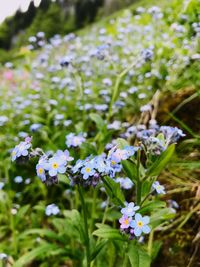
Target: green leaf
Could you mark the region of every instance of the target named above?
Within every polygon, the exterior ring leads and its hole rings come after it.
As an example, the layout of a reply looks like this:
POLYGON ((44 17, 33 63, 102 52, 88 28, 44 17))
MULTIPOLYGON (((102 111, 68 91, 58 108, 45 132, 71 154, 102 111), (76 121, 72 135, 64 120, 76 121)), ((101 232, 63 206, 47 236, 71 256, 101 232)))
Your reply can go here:
POLYGON ((150 219, 150 223, 153 229, 154 229, 161 224, 166 221, 172 219, 176 216, 176 213, 170 208, 165 208, 163 209, 157 210, 152 214, 150 219))
POLYGON ((52 251, 56 250, 58 247, 56 245, 44 243, 45 244, 40 245, 36 248, 25 254, 16 261, 13 265, 13 267, 19 267, 28 266, 28 262, 29 263, 33 260, 37 258, 42 258, 47 254, 52 251))
POLYGON ((156 259, 157 256, 163 243, 162 241, 155 241, 154 240, 152 249, 151 258, 152 260, 156 259))
POLYGON ((20 235, 19 234, 19 239, 22 239, 29 235, 34 235, 34 234, 38 236, 39 235, 41 237, 45 237, 49 238, 53 240, 62 241, 63 241, 65 240, 61 237, 55 232, 51 230, 45 229, 39 229, 35 228, 37 229, 31 229, 24 232, 20 235))
POLYGON ((165 144, 165 138, 163 133, 161 133, 157 135, 157 138, 162 142, 160 143, 165 144))
POLYGON ((163 208, 167 207, 166 206, 166 202, 158 200, 154 200, 156 201, 152 201, 143 206, 140 210, 141 213, 147 213, 152 211, 155 210, 163 208))
POLYGON ((124 206, 125 199, 122 191, 120 187, 120 184, 115 182, 114 180, 109 177, 104 177, 103 180, 106 191, 109 196, 114 204, 122 206, 124 206))
POLYGON ((17 214, 15 220, 16 218, 15 223, 17 224, 22 220, 28 211, 30 207, 29 203, 28 205, 26 205, 20 208, 17 214))
POLYGON ((128 254, 129 259, 131 264, 131 267, 150 267, 150 265, 151 261, 149 256, 140 246, 133 243, 131 243, 129 247, 128 254))
POLYGON ((125 240, 124 235, 123 237, 121 233, 120 233, 118 229, 111 228, 110 226, 102 224, 95 224, 97 225, 99 229, 95 230, 92 234, 99 237, 106 239, 123 240, 125 240))
POLYGON ((174 152, 175 148, 175 144, 173 144, 169 146, 161 155, 153 164, 147 171, 146 176, 158 176, 160 173, 165 167, 170 160, 174 152))
POLYGON ((142 184, 142 198, 145 197, 150 193, 153 181, 145 180, 142 184))
POLYGON ((82 222, 81 216, 79 212, 77 210, 73 209, 74 210, 65 210, 63 213, 66 218, 70 224, 74 229, 74 230, 78 232, 82 241, 83 243, 85 239, 85 234, 83 224, 83 220, 82 222))
POLYGON ((81 157, 84 158, 88 156, 89 155, 97 155, 97 151, 94 145, 93 145, 89 143, 86 142, 82 144, 81 147, 81 157))
POLYGON ((92 252, 91 257, 91 261, 93 261, 97 256, 103 248, 107 243, 109 241, 105 240, 101 240, 95 247, 93 251, 92 252))
POLYGON ((123 168, 126 174, 132 181, 136 183, 137 181, 137 165, 135 163, 128 160, 123 160, 122 163, 123 168))
POLYGON ((129 146, 129 143, 125 140, 121 138, 117 138, 116 142, 117 144, 117 146, 119 149, 123 149, 125 146, 129 146))
POLYGON ((62 183, 70 185, 70 181, 67 175, 63 174, 58 174, 58 178, 59 182, 63 182, 62 183))
POLYGON ((92 113, 89 115, 92 121, 94 121, 98 129, 101 130, 106 128, 106 125, 104 121, 101 117, 100 115, 93 113, 92 113))

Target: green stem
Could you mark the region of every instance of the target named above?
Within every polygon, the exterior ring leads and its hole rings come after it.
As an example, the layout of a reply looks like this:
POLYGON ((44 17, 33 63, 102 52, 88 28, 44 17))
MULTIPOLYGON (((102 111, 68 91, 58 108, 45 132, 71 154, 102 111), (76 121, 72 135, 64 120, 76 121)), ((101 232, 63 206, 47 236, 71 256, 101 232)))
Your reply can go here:
POLYGON ((136 195, 136 201, 137 205, 140 205, 141 201, 141 196, 142 182, 140 180, 140 158, 141 154, 140 150, 138 150, 137 159, 137 180, 136 195))
POLYGON ((119 87, 122 80, 125 75, 138 63, 138 62, 137 58, 135 62, 134 62, 128 67, 119 74, 118 75, 116 79, 115 86, 114 84, 113 92, 110 104, 108 114, 107 121, 108 123, 112 115, 113 109, 113 105, 115 101, 116 101, 119 94, 119 87))
POLYGON ((141 201, 141 191, 142 185, 140 181, 138 179, 137 183, 136 196, 136 201, 137 205, 140 205, 141 201))
POLYGON ((151 258, 153 243, 154 235, 154 231, 153 229, 150 233, 148 243, 148 253, 151 258))
POLYGON ((13 240, 12 239, 13 243, 13 249, 16 257, 18 255, 17 240, 16 232, 15 228, 14 217, 11 213, 10 221, 11 223, 12 236, 13 240))
POLYGON ((96 215, 96 207, 97 193, 97 188, 94 188, 93 194, 93 198, 91 199, 93 199, 92 206, 91 223, 90 227, 91 229, 91 233, 93 230, 95 217, 96 215))
POLYGON ((141 208, 144 203, 148 198, 150 196, 154 193, 155 190, 151 191, 150 192, 150 193, 145 196, 145 198, 141 201, 140 206, 141 206, 141 208))
POLYGON ((84 225, 85 235, 85 241, 86 251, 87 267, 90 267, 90 243, 88 229, 87 215, 87 211, 85 202, 84 197, 84 193, 82 188, 79 184, 78 187, 78 189, 81 201, 83 212, 84 225))
POLYGON ((109 198, 108 196, 106 206, 102 220, 102 224, 104 224, 106 220, 107 213, 109 209, 109 198))

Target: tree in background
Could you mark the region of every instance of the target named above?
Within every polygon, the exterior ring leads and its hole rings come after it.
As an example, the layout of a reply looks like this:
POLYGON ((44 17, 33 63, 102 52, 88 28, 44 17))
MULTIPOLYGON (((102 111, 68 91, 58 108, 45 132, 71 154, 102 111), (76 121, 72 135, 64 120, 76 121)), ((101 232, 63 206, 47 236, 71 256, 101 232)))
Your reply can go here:
POLYGON ((76 27, 78 28, 83 27, 86 23, 90 23, 93 22, 97 14, 99 7, 103 5, 103 0, 77 0, 75 5, 76 23, 76 27))

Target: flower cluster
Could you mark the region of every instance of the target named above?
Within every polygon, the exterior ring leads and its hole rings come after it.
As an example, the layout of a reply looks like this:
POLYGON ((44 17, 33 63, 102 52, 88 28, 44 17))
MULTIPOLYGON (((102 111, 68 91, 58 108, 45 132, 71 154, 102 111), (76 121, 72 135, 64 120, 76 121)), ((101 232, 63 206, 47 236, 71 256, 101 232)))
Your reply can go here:
POLYGON ((135 153, 138 149, 138 147, 129 146, 125 146, 123 149, 119 149, 115 147, 114 147, 109 151, 107 159, 110 167, 110 169, 109 173, 110 177, 115 177, 115 173, 118 172, 120 172, 122 167, 121 162, 122 160, 126 160, 135 154, 135 153))
POLYGON ((143 143, 147 149, 148 153, 152 154, 153 155, 159 155, 166 149, 164 144, 163 140, 161 140, 158 138, 151 136, 150 137, 143 140, 143 143))
POLYGON ((138 148, 130 146, 125 146, 124 149, 119 149, 116 147, 114 147, 109 151, 107 156, 104 154, 97 156, 92 157, 92 156, 89 157, 84 160, 78 160, 75 165, 72 169, 73 174, 72 183, 81 183, 85 185, 91 185, 95 186, 99 181, 101 177, 108 175, 112 178, 114 178, 117 172, 118 174, 122 169, 121 161, 129 158, 134 155, 138 148))
POLYGON ((85 138, 83 134, 76 135, 73 133, 71 133, 67 135, 66 138, 66 143, 67 147, 79 147, 84 141, 85 143, 85 138))
POLYGON ((182 130, 177 128, 178 127, 162 126, 160 128, 160 132, 162 132, 163 133, 166 140, 166 143, 169 144, 176 143, 180 138, 185 136, 185 135, 182 130))
POLYGON ((138 139, 142 141, 143 145, 145 146, 145 150, 149 153, 153 155, 159 155, 164 151, 166 150, 169 145, 177 142, 180 138, 185 136, 185 134, 181 130, 176 127, 164 126, 159 127, 157 124, 152 124, 149 129, 144 129, 146 128, 142 127, 135 128, 133 133, 138 139))
POLYGON ((12 151, 11 153, 12 161, 16 161, 14 160, 20 161, 24 161, 29 159, 29 153, 32 145, 31 142, 31 137, 27 137, 26 136, 25 141, 21 142, 16 146, 15 147, 12 151))
POLYGON ((85 185, 91 185, 96 186, 97 182, 98 183, 101 176, 108 172, 108 167, 106 163, 106 158, 104 154, 101 155, 93 157, 89 157, 84 160, 78 160, 75 165, 72 169, 73 174, 75 174, 72 178, 73 183, 81 183, 85 185))
POLYGON ((121 210, 122 216, 119 220, 120 224, 120 227, 121 231, 130 235, 130 239, 134 238, 135 236, 138 237, 142 235, 142 233, 146 234, 150 233, 150 228, 148 225, 150 220, 149 216, 147 216, 141 217, 143 216, 139 213, 135 213, 141 208, 138 206, 134 206, 136 205, 132 202, 126 204, 125 208, 122 208, 121 210))
POLYGON ((53 156, 49 158, 47 155, 43 155, 39 160, 38 164, 36 166, 36 171, 39 178, 48 185, 50 185, 57 182, 58 180, 57 176, 60 172, 60 174, 64 174, 66 171, 67 167, 67 163, 68 161, 72 161, 74 159, 69 155, 69 151, 67 150, 64 151, 58 150, 53 156))
POLYGON ((145 61, 149 61, 152 60, 154 54, 153 53, 152 49, 149 48, 147 49, 142 50, 141 54, 143 58, 145 61))

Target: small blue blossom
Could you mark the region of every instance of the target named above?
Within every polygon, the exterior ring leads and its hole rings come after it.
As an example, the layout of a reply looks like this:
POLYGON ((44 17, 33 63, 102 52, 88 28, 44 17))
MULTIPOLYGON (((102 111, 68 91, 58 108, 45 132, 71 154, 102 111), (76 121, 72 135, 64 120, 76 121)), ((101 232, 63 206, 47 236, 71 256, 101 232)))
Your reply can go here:
POLYGON ((24 140, 26 141, 21 142, 16 146, 15 147, 12 151, 11 153, 12 159, 12 161, 14 161, 18 158, 23 157, 27 157, 29 152, 29 150, 31 147, 31 138, 28 137, 24 140))
POLYGON ((141 54, 142 58, 146 61, 152 60, 154 54, 152 50, 153 49, 145 49, 143 50, 142 50, 141 54))
POLYGON ((56 156, 63 160, 63 162, 67 163, 67 161, 72 161, 74 158, 70 156, 69 151, 68 150, 62 151, 63 150, 58 150, 55 155, 56 156))
POLYGON ((4 253, 0 253, 0 260, 2 260, 8 258, 8 255, 4 253))
POLYGON ((98 172, 101 173, 105 173, 107 170, 107 166, 105 162, 105 157, 102 155, 98 156, 97 155, 94 159, 95 170, 96 168, 98 172))
POLYGON ((181 131, 183 130, 176 128, 178 127, 162 126, 160 128, 160 133, 161 131, 164 135, 166 139, 167 144, 176 143, 180 138, 185 136, 185 134, 181 131))
POLYGON ((125 146, 124 149, 126 151, 127 157, 128 158, 134 155, 137 150, 138 152, 138 148, 137 147, 129 146, 125 146))
POLYGON ((112 160, 107 159, 106 162, 107 167, 106 170, 106 174, 107 174, 112 178, 114 178, 116 173, 118 173, 122 170, 122 166, 121 164, 116 162, 113 158, 112 160))
POLYGON ((64 174, 66 172, 66 168, 65 163, 63 159, 64 158, 61 158, 55 155, 54 157, 53 155, 53 157, 49 159, 48 163, 45 167, 45 171, 46 169, 51 177, 55 176, 59 173, 64 174))
POLYGON ((17 176, 14 178, 14 182, 19 184, 23 182, 23 178, 21 176, 17 176))
POLYGON ((54 204, 50 204, 46 207, 45 212, 45 214, 48 216, 52 215, 56 215, 60 213, 60 208, 59 210, 58 206, 53 203, 54 204))
POLYGON ((0 183, 0 190, 4 188, 3 187, 5 186, 5 183, 1 182, 0 183))
POLYGON ((161 184, 157 181, 153 183, 152 186, 153 189, 156 190, 157 193, 160 194, 165 194, 166 193, 165 190, 164 186, 160 185, 161 184))
POLYGON ((30 178, 26 178, 25 183, 26 185, 30 184, 31 180, 30 178))
POLYGON ((135 153, 138 149, 138 148, 131 146, 125 146, 124 149, 116 149, 116 147, 112 148, 109 152, 108 155, 108 159, 117 163, 121 162, 122 160, 126 160, 135 154, 135 153))
POLYGON ((139 210, 140 207, 138 206, 134 206, 136 205, 132 202, 128 203, 127 203, 125 208, 122 208, 121 211, 122 214, 127 216, 130 217, 134 216, 135 212, 138 210, 139 210))
POLYGON ((108 154, 108 159, 110 159, 111 163, 111 165, 115 165, 115 164, 127 159, 127 155, 126 150, 118 149, 116 149, 115 147, 111 149, 108 154))
POLYGON ((169 206, 171 208, 178 209, 179 208, 179 204, 174 200, 168 200, 169 206))
POLYGON ((132 188, 134 184, 133 183, 128 177, 125 178, 119 177, 116 179, 116 182, 120 183, 120 187, 123 189, 126 189, 127 190, 132 188))
POLYGON ((66 138, 66 145, 69 147, 79 147, 84 141, 85 143, 85 137, 81 134, 77 135, 77 136, 73 133, 71 133, 67 135, 66 138))
POLYGON ((89 177, 90 176, 94 175, 96 171, 95 171, 94 167, 91 163, 87 163, 81 170, 81 172, 83 175, 83 179, 87 180, 89 177))
POLYGON ((48 165, 47 158, 48 157, 44 156, 40 158, 38 164, 37 163, 36 168, 37 176, 42 180, 40 181, 44 182, 46 181, 46 177, 45 168, 47 168, 48 165))
POLYGON ((132 218, 128 217, 127 215, 123 215, 119 220, 121 230, 122 229, 128 229, 130 226, 131 221, 132 223, 132 218))
POLYGON ((7 116, 0 116, 0 126, 4 126, 7 121, 9 120, 7 116))
POLYGON ((159 139, 155 137, 151 136, 149 138, 145 139, 144 139, 143 143, 144 143, 148 152, 153 155, 160 155, 166 148, 165 144, 159 139))
POLYGON ((34 123, 36 124, 32 124, 30 127, 30 131, 35 132, 37 132, 40 128, 41 130, 41 128, 43 125, 39 123, 34 123))
POLYGON ((150 220, 149 216, 146 216, 142 217, 141 214, 137 213, 135 215, 135 220, 131 221, 130 226, 132 228, 133 228, 134 235, 137 237, 141 236, 142 232, 143 233, 147 234, 150 233, 150 227, 148 225, 150 220))
POLYGON ((82 160, 79 159, 73 167, 72 170, 73 173, 77 173, 80 169, 82 166, 83 168, 83 166, 85 162, 86 161, 82 160))

